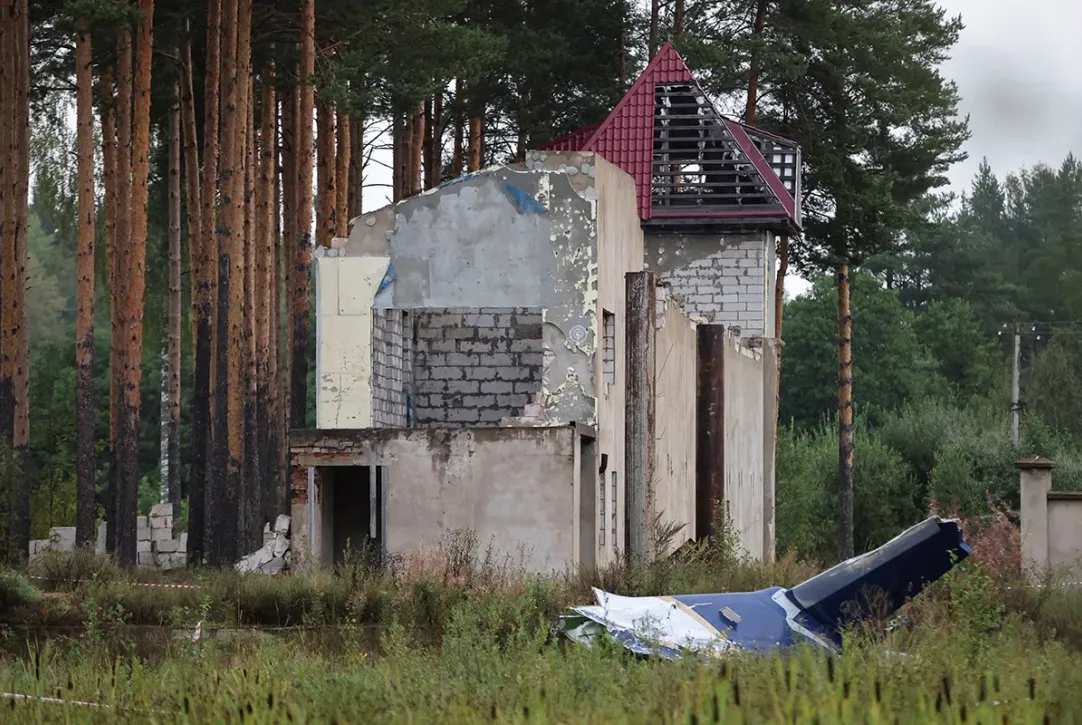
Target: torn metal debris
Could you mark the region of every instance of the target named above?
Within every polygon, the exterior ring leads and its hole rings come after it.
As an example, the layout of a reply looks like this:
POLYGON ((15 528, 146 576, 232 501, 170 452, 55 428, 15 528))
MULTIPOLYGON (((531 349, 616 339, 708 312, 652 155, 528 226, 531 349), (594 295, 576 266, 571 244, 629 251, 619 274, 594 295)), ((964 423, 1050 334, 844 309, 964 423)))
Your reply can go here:
POLYGON ((735 651, 764 652, 806 643, 839 652, 844 628, 872 612, 892 613, 970 554, 970 547, 965 543, 957 521, 932 517, 910 528, 877 549, 842 562, 791 589, 773 587, 754 592, 642 597, 624 597, 594 589, 598 604, 572 608, 573 613, 562 617, 557 629, 575 642, 588 645, 604 631, 633 654, 676 658, 689 651, 712 657, 735 651))

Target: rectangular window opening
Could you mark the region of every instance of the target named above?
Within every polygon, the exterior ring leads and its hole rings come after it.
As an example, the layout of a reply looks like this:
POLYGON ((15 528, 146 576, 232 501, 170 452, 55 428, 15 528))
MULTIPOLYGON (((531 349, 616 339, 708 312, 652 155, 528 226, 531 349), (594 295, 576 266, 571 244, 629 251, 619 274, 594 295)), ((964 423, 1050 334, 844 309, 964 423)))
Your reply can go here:
POLYGON ((615 356, 615 315, 607 310, 603 310, 603 353, 602 357, 603 367, 603 381, 606 386, 615 384, 616 361, 615 356))

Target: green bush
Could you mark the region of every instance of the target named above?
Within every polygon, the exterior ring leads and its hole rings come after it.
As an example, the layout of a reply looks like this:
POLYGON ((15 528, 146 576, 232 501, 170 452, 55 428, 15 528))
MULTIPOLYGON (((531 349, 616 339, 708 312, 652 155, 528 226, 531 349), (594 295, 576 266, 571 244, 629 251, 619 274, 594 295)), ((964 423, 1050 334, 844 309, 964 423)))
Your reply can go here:
POLYGON ((40 602, 42 596, 41 592, 32 585, 23 574, 13 571, 0 571, 0 615, 7 615, 22 607, 40 602))

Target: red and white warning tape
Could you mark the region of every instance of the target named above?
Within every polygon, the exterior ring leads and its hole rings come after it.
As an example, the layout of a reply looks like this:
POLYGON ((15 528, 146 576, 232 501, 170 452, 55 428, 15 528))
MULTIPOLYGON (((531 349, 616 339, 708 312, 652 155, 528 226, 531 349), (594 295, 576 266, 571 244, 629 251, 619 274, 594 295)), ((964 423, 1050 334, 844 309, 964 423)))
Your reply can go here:
MULTIPOLYGON (((205 588, 197 585, 183 584, 157 583, 142 582, 131 582, 132 586, 147 588, 185 589, 199 590, 205 588)), ((78 584, 85 583, 89 580, 70 580, 65 583, 74 584, 78 584)), ((29 579, 42 581, 46 579, 45 577, 35 576, 30 576, 29 579)))

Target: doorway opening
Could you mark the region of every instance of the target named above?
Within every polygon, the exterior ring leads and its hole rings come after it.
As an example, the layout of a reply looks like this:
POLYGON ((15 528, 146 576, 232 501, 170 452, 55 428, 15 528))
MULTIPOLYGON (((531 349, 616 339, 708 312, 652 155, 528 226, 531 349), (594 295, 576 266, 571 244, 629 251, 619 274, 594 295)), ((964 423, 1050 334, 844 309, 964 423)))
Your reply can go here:
POLYGON ((374 565, 381 565, 384 560, 385 540, 385 471, 383 466, 348 466, 344 467, 328 467, 324 475, 329 478, 327 490, 322 500, 324 549, 322 558, 325 565, 337 567, 344 563, 348 554, 351 558, 362 557, 365 562, 374 565))

